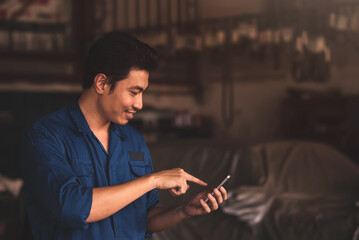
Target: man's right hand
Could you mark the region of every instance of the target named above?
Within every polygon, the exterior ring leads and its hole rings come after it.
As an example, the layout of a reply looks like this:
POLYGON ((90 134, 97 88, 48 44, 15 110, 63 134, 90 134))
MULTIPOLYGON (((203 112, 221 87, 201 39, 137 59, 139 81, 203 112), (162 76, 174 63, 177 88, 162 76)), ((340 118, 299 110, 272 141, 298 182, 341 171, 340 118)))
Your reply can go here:
POLYGON ((186 181, 190 181, 198 184, 203 186, 207 186, 207 183, 206 183, 199 179, 189 174, 182 169, 180 168, 176 168, 174 169, 166 170, 151 174, 153 176, 153 180, 156 188, 159 189, 168 189, 173 195, 177 196, 181 195, 185 193, 189 187, 189 186, 186 181))

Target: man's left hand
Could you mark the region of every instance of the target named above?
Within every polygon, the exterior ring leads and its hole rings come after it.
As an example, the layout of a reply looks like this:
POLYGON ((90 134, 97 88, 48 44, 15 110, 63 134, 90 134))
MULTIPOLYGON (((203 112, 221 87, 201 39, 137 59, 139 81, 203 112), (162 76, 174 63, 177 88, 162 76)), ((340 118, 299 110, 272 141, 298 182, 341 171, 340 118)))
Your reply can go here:
POLYGON ((205 214, 218 209, 219 205, 220 204, 225 200, 227 199, 227 193, 224 187, 221 187, 219 190, 215 188, 213 191, 213 195, 208 191, 204 191, 198 194, 187 203, 182 209, 184 214, 188 217, 192 216, 205 214), (204 199, 206 199, 208 197, 209 201, 205 202, 204 199))

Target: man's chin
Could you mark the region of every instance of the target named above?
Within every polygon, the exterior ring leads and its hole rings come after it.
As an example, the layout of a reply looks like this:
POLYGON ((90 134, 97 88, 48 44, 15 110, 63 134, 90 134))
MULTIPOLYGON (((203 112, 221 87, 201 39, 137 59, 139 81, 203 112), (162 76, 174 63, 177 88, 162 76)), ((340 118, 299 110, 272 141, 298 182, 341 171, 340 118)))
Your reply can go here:
POLYGON ((118 120, 115 122, 113 122, 119 125, 125 125, 130 121, 126 119, 121 119, 119 120, 118 120))

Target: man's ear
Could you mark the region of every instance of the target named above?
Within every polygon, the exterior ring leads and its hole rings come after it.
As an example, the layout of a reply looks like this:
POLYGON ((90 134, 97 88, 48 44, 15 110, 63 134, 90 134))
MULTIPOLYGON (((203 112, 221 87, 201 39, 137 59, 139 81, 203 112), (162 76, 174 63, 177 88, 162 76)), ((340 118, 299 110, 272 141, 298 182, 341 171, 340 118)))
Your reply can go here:
POLYGON ((97 74, 94 78, 94 85, 95 89, 98 94, 103 94, 105 89, 105 86, 107 82, 107 78, 105 74, 99 73, 101 74, 97 74))

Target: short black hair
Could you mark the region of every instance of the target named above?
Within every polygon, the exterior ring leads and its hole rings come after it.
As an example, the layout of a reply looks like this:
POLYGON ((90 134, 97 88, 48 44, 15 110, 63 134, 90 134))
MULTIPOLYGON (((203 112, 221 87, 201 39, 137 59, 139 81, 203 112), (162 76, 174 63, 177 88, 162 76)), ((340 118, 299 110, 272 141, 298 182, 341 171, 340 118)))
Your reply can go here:
POLYGON ((95 42, 90 48, 86 59, 82 83, 83 89, 88 89, 93 85, 93 81, 96 75, 102 73, 106 75, 109 80, 109 84, 111 84, 111 90, 113 90, 116 82, 127 78, 131 69, 138 69, 150 72, 156 69, 158 65, 158 56, 155 50, 148 45, 129 35, 116 31, 106 34, 97 40, 95 42))

